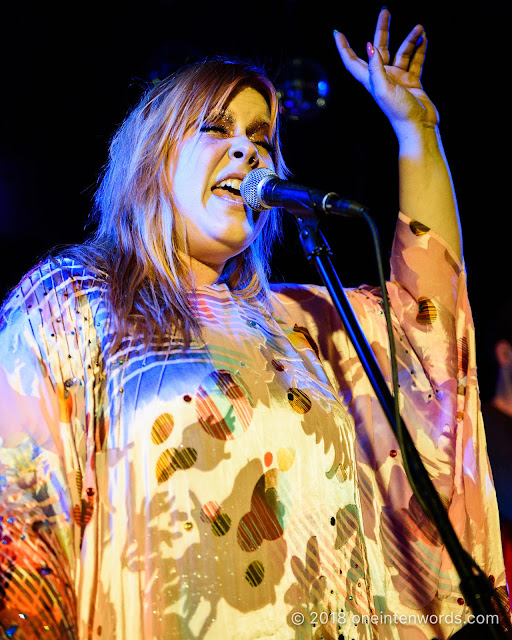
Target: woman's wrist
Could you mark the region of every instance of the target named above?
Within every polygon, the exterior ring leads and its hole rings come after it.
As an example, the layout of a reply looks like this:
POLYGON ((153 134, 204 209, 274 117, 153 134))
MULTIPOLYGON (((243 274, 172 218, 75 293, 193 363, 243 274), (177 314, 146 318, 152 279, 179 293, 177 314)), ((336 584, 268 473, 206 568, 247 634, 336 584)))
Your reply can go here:
POLYGON ((442 148, 439 129, 437 124, 425 122, 415 122, 405 121, 392 125, 398 140, 400 157, 419 158, 426 154, 433 155, 440 153, 442 148))

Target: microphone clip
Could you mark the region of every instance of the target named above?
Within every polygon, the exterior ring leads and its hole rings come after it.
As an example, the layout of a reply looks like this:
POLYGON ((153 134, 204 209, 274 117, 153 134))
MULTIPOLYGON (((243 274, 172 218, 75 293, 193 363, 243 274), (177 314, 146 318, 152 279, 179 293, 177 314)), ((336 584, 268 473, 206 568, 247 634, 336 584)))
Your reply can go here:
POLYGON ((323 234, 319 228, 319 219, 317 215, 305 215, 293 213, 299 230, 299 238, 303 248, 306 257, 309 262, 319 256, 331 256, 332 252, 323 234))

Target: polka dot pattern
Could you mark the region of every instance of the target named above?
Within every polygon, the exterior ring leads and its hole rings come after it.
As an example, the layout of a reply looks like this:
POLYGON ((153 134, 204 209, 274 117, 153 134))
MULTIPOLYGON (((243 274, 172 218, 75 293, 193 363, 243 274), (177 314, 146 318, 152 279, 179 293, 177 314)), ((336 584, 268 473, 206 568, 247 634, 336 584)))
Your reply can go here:
POLYGON ((420 297, 418 300, 418 313, 416 317, 417 324, 426 325, 431 324, 435 322, 438 314, 437 309, 431 299, 426 297, 420 297))
POLYGON ((293 388, 289 388, 287 392, 287 397, 291 407, 296 412, 302 414, 309 412, 313 404, 307 394, 299 389, 293 388))
POLYGON ((246 571, 245 576, 246 579, 252 587, 258 586, 263 582, 265 571, 263 564, 259 561, 255 561, 250 563, 246 571))
POLYGON ((174 419, 172 415, 168 413, 164 413, 157 418, 153 424, 151 431, 151 439, 154 444, 162 444, 170 435, 174 427, 174 419))
POLYGON ((197 451, 193 448, 172 448, 164 451, 160 456, 157 462, 156 471, 157 482, 160 484, 166 481, 178 470, 183 470, 188 469, 194 465, 197 459, 197 451))
POLYGON ((198 421, 206 432, 213 437, 220 440, 230 440, 239 436, 248 429, 252 421, 253 409, 251 402, 242 382, 236 375, 224 370, 218 370, 208 375, 198 389, 196 400, 196 406, 198 421))

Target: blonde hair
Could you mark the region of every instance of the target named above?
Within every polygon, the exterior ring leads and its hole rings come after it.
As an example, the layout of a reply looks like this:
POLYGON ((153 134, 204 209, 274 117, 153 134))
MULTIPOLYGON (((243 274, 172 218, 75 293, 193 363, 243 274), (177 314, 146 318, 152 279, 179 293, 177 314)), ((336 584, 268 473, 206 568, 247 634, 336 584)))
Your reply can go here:
MULTIPOLYGON (((175 332, 182 335, 186 344, 200 334, 190 290, 190 277, 185 239, 180 235, 179 212, 173 201, 170 165, 185 134, 199 130, 213 110, 224 109, 235 93, 247 86, 257 89, 268 103, 271 122, 271 142, 275 149, 273 160, 276 171, 282 177, 287 174, 279 143, 277 92, 262 69, 245 62, 223 58, 214 58, 185 67, 162 81, 145 94, 112 138, 108 162, 95 198, 94 215, 98 223, 96 232, 87 242, 74 248, 72 254, 101 273, 107 280, 107 298, 114 337, 113 349, 119 347, 123 339, 135 331, 142 334, 146 344, 175 332)), ((227 261, 221 278, 235 294, 245 298, 259 298, 264 304, 268 299, 268 272, 272 246, 280 230, 278 210, 272 210, 261 233, 246 250, 227 261)))

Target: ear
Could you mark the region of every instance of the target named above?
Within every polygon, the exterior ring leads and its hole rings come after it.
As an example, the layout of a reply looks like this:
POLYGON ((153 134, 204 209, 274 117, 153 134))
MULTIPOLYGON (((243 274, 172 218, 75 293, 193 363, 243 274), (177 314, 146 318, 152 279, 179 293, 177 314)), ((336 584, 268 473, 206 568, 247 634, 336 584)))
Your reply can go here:
POLYGON ((494 350, 495 356, 498 363, 501 367, 506 367, 512 365, 512 346, 508 340, 502 339, 496 343, 494 350))

